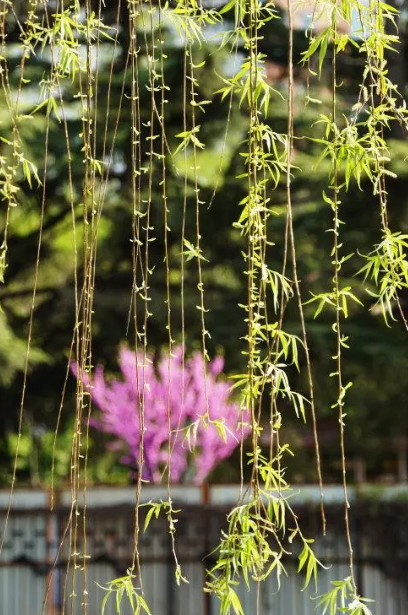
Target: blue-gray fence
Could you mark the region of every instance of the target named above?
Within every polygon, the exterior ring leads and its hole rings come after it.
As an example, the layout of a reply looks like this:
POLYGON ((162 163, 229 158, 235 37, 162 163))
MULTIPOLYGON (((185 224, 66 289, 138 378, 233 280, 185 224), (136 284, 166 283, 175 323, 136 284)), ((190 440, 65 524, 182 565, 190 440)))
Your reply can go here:
MULTIPOLYGON (((59 492, 56 507, 50 512, 50 497, 47 492, 37 490, 15 491, 0 562, 0 615, 99 615, 104 594, 103 586, 112 579, 125 574, 133 555, 134 512, 135 490, 131 488, 88 488, 86 515, 86 544, 83 544, 82 514, 78 520, 78 557, 75 562, 70 554, 72 525, 69 521, 72 508, 70 490, 59 492)), ((165 518, 153 521, 145 534, 141 534, 139 544, 143 590, 153 615, 218 615, 218 601, 202 591, 205 571, 210 562, 206 556, 216 545, 228 511, 239 498, 236 486, 219 485, 202 489, 192 486, 173 487, 172 496, 175 506, 182 509, 177 527, 176 547, 183 574, 189 582, 177 587, 174 574, 174 560, 165 518)), ((408 612, 408 490, 402 486, 392 489, 350 491, 352 530, 354 540, 356 575, 361 593, 374 600, 373 612, 379 615, 402 615, 408 612)), ((320 594, 327 590, 331 580, 341 580, 350 574, 342 520, 342 490, 338 487, 326 488, 325 493, 328 527, 326 537, 321 536, 317 487, 302 487, 292 503, 297 506, 308 535, 315 537, 317 556, 326 567, 320 571, 317 592, 311 589, 302 592, 302 578, 294 573, 295 557, 284 562, 290 575, 282 577, 279 591, 274 577, 248 591, 243 584, 238 589, 246 615, 256 615, 258 603, 260 615, 311 615, 318 612, 311 592, 320 594)), ((144 501, 167 499, 166 489, 149 486, 143 489, 144 501)), ((0 527, 4 526, 8 492, 0 492, 0 527)), ((107 603, 105 615, 117 613, 113 599, 107 603)), ((130 613, 123 602, 122 615, 130 613)))

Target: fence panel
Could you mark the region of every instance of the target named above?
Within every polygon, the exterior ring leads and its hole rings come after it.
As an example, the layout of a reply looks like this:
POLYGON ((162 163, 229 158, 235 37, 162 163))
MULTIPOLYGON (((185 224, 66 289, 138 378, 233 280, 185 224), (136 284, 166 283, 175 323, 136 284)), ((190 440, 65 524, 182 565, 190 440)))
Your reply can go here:
MULTIPOLYGON (((8 524, 0 566, 0 615, 38 615, 43 611, 45 615, 84 615, 83 601, 87 602, 87 615, 100 615, 104 591, 101 587, 114 578, 125 575, 133 560, 134 494, 133 489, 107 490, 95 492, 86 506, 86 546, 83 542, 82 515, 78 518, 78 539, 75 550, 81 555, 86 550, 88 556, 85 560, 79 554, 76 563, 68 556, 73 546, 67 529, 71 511, 66 500, 51 514, 48 509, 48 495, 34 492, 18 493, 8 524), (86 574, 81 570, 85 561, 86 574)), ((214 504, 206 494, 206 504, 198 505, 195 487, 185 493, 187 503, 180 502, 181 511, 177 525, 176 554, 187 583, 176 586, 174 557, 166 517, 152 520, 147 532, 140 535, 139 556, 141 561, 143 590, 153 615, 218 615, 219 601, 202 591, 205 569, 211 566, 211 558, 205 557, 217 544, 229 507, 225 499, 214 504)), ((352 510, 352 529, 355 547, 356 575, 361 593, 375 600, 374 614, 382 615, 402 615, 408 612, 408 534, 407 529, 408 503, 377 503, 374 512, 355 501, 352 510)), ((327 568, 320 571, 317 589, 302 590, 302 580, 295 572, 295 558, 284 561, 289 577, 282 576, 279 592, 274 576, 259 585, 252 583, 249 590, 242 583, 238 588, 245 614, 252 615, 259 609, 260 615, 315 615, 316 602, 309 599, 328 590, 331 580, 340 580, 349 575, 348 557, 342 522, 342 507, 336 502, 327 507, 329 530, 325 538, 317 538, 315 545, 317 556, 327 568)), ((308 536, 319 536, 318 507, 310 503, 301 509, 303 527, 308 536)), ((6 498, 0 492, 0 528, 5 524, 6 498)), ((105 615, 118 615, 113 595, 106 605, 105 615)), ((121 615, 131 615, 131 611, 123 601, 121 615)), ((222 491, 217 487, 216 501, 220 499, 222 491)), ((183 500, 183 490, 179 488, 178 499, 183 500)), ((231 503, 232 491, 228 494, 231 503)))

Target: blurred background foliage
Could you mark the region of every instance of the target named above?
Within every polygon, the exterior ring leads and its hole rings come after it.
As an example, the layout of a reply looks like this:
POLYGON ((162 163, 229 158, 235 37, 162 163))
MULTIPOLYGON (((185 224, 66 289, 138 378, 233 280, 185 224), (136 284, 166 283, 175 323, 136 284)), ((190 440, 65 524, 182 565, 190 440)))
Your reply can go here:
MULTIPOLYGON (((200 116, 200 138, 206 148, 199 152, 202 250, 207 262, 202 262, 210 355, 220 348, 225 355, 227 374, 245 371, 243 350, 244 316, 239 304, 245 302, 246 281, 241 253, 244 240, 233 226, 240 213, 240 201, 245 195, 245 185, 235 177, 243 171, 243 158, 238 154, 247 129, 246 109, 233 100, 230 109, 214 92, 222 86, 221 76, 230 76, 240 63, 243 51, 238 49, 236 58, 227 46, 220 51, 215 29, 209 32, 206 43, 194 48, 194 64, 206 63, 196 71, 200 99, 211 101, 200 116)), ((67 171, 67 154, 62 125, 53 113, 50 125, 45 217, 26 404, 28 420, 24 428, 19 472, 21 480, 49 483, 54 435, 74 323, 74 270, 71 203, 67 171)), ((405 331, 396 321, 388 328, 375 309, 368 312, 356 304, 342 330, 350 337, 350 348, 345 354, 345 380, 355 382, 348 398, 347 442, 351 459, 365 457, 369 478, 395 469, 396 447, 408 432, 408 357, 405 331)), ((126 66, 128 43, 126 7, 122 7, 119 43, 116 49, 108 123, 108 144, 112 141, 124 81, 124 94, 113 159, 100 225, 96 278, 93 359, 117 373, 117 348, 126 335, 132 284, 132 266, 130 73, 126 66)), ((304 299, 329 289, 331 276, 330 240, 331 212, 321 195, 327 184, 328 169, 325 160, 316 165, 322 147, 310 138, 321 136, 323 128, 315 122, 319 113, 327 112, 330 99, 330 77, 324 71, 320 80, 309 78, 299 62, 306 45, 305 31, 295 30, 296 83, 295 120, 295 146, 293 185, 293 207, 299 271, 304 299), (306 94, 323 102, 305 104, 306 94)), ((34 179, 32 188, 20 177, 19 207, 12 208, 5 284, 0 286, 0 480, 4 483, 10 479, 12 454, 18 422, 29 313, 31 305, 42 195, 34 179)), ((339 481, 337 416, 331 408, 336 396, 330 377, 335 343, 328 311, 313 320, 314 306, 307 305, 306 312, 322 447, 324 479, 328 481, 339 481)), ((367 181, 359 188, 354 183, 342 197, 343 253, 356 255, 341 269, 345 280, 366 306, 374 301, 357 271, 362 264, 358 254, 368 254, 380 240, 379 206, 367 181)), ((154 267, 150 287, 152 317, 149 322, 149 344, 155 349, 167 344, 163 234, 163 213, 159 162, 154 161, 152 225, 156 239, 150 246, 151 263, 154 267)), ((180 238, 184 193, 185 154, 180 153, 168 168, 167 187, 169 212, 173 334, 180 340, 181 316, 180 238)), ((268 120, 275 131, 286 133, 286 91, 287 31, 284 18, 271 20, 265 29, 262 48, 271 85, 283 96, 275 95, 268 120)), ((169 88, 165 122, 170 149, 174 152, 180 141, 176 136, 182 129, 182 81, 183 51, 174 29, 169 24, 165 31, 165 82, 169 88)), ((405 138, 396 130, 388 135, 393 160, 390 168, 399 175, 388 182, 391 228, 408 232, 408 150, 405 138)), ((64 103, 72 149, 72 166, 77 242, 81 244, 83 157, 77 144, 82 127, 75 84, 64 83, 64 103)), ((310 423, 303 425, 289 412, 282 437, 292 444, 297 453, 288 470, 294 481, 315 481, 310 423)), ((130 477, 107 448, 100 433, 92 441, 89 469, 91 481, 126 481, 130 477)), ((189 350, 200 345, 201 327, 197 286, 197 267, 194 260, 186 263, 185 291, 186 337, 189 350)), ((43 176, 45 111, 41 109, 20 125, 24 150, 43 176)), ((69 472, 69 456, 72 430, 74 378, 70 378, 57 441, 57 478, 63 480, 69 472)), ((39 50, 29 61, 20 103, 27 114, 40 102, 38 84, 49 69, 50 58, 39 50)), ((351 50, 337 66, 342 81, 339 107, 347 114, 361 78, 362 60, 351 50)), ((100 51, 98 88, 99 128, 96 133, 98 151, 102 152, 104 119, 107 113, 107 91, 113 43, 105 38, 100 51)), ((282 183, 270 197, 274 213, 270 233, 277 243, 270 255, 278 268, 283 258, 281 241, 285 223, 285 188, 282 183)), ((400 19, 401 51, 390 59, 390 70, 406 95, 406 23, 400 19)), ((8 43, 11 91, 17 92, 20 56, 18 30, 10 20, 8 43)), ((148 137, 147 72, 141 49, 139 78, 141 90, 142 141, 148 137)), ((213 480, 235 480, 239 475, 237 455, 215 470, 213 480)), ((187 228, 194 228, 195 198, 193 178, 187 176, 187 228)), ((118 2, 111 0, 103 11, 104 24, 115 25, 118 2)), ((1 132, 10 139, 13 127, 7 123, 6 102, 0 96, 1 132)), ((293 307, 286 316, 286 329, 299 334, 298 316, 293 307)), ((294 388, 307 394, 307 383, 293 370, 294 388)), ((24 21, 27 2, 14 1, 15 13, 24 21)), ((8 156, 10 146, 1 142, 0 155, 8 156)), ((147 179, 142 179, 142 193, 147 196, 147 179)), ((5 224, 5 208, 1 208, 0 224, 5 224)), ((148 165, 148 146, 142 164, 148 165)), ((407 305, 408 297, 401 296, 402 305, 407 305)), ((134 333, 127 335, 132 344, 134 333)))

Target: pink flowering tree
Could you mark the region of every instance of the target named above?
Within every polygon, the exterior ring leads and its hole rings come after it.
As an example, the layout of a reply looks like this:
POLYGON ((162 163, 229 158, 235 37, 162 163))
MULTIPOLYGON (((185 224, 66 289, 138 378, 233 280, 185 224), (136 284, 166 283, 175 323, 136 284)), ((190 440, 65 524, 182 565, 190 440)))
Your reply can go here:
MULTIPOLYGON (((143 446, 143 478, 152 482, 159 482, 165 468, 170 468, 171 482, 180 482, 188 473, 193 475, 195 484, 201 484, 212 470, 224 459, 228 457, 250 431, 248 413, 231 399, 229 384, 220 377, 224 364, 223 358, 218 356, 206 364, 201 353, 197 352, 183 362, 183 351, 180 346, 173 349, 172 355, 164 354, 155 366, 153 356, 135 352, 122 346, 119 353, 119 364, 122 377, 118 379, 106 379, 103 367, 97 366, 92 381, 85 382, 91 392, 91 398, 100 411, 100 418, 91 420, 93 427, 114 436, 113 446, 126 449, 121 461, 137 468, 141 441, 140 416, 142 410, 144 423, 143 446)), ((76 365, 72 370, 76 374, 76 365)))

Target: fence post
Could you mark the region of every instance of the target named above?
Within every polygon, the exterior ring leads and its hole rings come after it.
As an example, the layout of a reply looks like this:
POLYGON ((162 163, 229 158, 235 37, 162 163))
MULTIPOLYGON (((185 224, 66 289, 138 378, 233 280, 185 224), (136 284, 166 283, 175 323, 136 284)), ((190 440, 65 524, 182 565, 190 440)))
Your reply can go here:
POLYGON ((353 512, 354 519, 353 528, 354 530, 352 535, 354 540, 354 555, 356 579, 359 594, 363 596, 365 595, 364 590, 365 568, 366 564, 365 559, 365 546, 363 538, 364 534, 362 530, 362 524, 364 521, 362 518, 363 511, 362 510, 362 503, 360 495, 360 491, 357 486, 355 490, 356 496, 356 501, 354 505, 354 514, 353 512))
POLYGON ((46 584, 47 606, 47 611, 48 615, 56 615, 55 602, 55 583, 54 579, 56 568, 55 569, 56 546, 58 543, 56 532, 56 523, 55 514, 52 509, 51 492, 47 490, 48 498, 47 496, 48 508, 46 515, 46 531, 45 535, 46 547, 46 563, 47 567, 46 584))
MULTIPOLYGON (((210 551, 210 503, 211 497, 210 490, 210 486, 207 482, 203 482, 201 489, 201 499, 204 511, 204 555, 207 556, 210 551)), ((211 593, 203 591, 204 607, 204 615, 211 615, 211 593)), ((203 565, 203 587, 205 586, 206 578, 206 570, 205 559, 203 565)))
POLYGON ((58 559, 61 546, 60 527, 60 518, 58 512, 54 507, 59 505, 60 497, 60 493, 55 489, 52 497, 51 490, 47 490, 48 496, 48 507, 46 523, 46 549, 47 583, 46 587, 47 595, 47 602, 46 609, 47 615, 60 615, 62 604, 62 599, 60 589, 60 578, 61 574, 58 559))
POLYGON ((408 481, 407 455, 407 443, 406 438, 399 438, 397 445, 398 465, 398 481, 404 483, 408 481))

